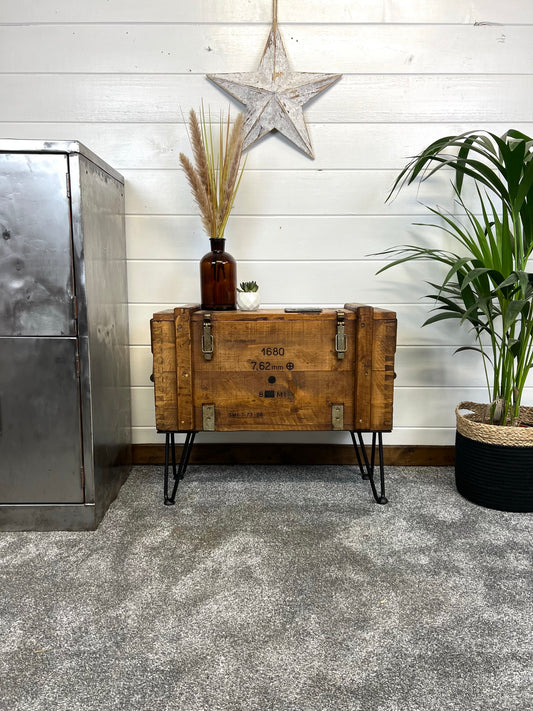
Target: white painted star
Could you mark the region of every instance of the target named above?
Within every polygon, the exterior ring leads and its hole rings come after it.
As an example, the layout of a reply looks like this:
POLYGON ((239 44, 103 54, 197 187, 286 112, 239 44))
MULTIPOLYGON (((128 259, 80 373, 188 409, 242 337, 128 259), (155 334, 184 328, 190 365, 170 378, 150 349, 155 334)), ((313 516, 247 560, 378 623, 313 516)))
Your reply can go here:
POLYGON ((290 71, 289 63, 279 30, 273 26, 270 32, 257 72, 220 74, 207 74, 208 78, 247 107, 243 128, 245 137, 243 147, 247 148, 272 130, 277 130, 313 159, 311 143, 303 112, 303 105, 327 88, 340 78, 342 74, 327 74, 294 72, 290 71))

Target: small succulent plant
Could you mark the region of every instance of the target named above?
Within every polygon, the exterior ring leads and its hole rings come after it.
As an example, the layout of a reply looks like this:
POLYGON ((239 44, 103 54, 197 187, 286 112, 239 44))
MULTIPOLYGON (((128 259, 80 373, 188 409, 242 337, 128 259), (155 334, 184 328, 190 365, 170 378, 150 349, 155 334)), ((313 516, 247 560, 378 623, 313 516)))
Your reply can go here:
POLYGON ((249 282, 241 282, 238 288, 237 289, 238 292, 257 292, 259 288, 257 283, 255 281, 251 281, 249 282))

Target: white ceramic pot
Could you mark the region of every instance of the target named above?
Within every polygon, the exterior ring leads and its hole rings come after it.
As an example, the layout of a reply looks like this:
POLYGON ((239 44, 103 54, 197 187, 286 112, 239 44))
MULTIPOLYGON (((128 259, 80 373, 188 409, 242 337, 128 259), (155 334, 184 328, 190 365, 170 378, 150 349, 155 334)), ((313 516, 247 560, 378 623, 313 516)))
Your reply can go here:
POLYGON ((237 291, 237 304, 239 309, 252 311, 257 310, 260 304, 260 291, 252 292, 241 292, 237 291))

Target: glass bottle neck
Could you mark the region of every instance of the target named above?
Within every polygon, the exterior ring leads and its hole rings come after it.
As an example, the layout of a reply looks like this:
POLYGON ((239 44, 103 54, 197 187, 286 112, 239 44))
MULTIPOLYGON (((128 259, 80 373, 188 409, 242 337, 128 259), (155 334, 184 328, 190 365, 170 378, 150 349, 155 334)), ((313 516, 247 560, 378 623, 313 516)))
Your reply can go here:
POLYGON ((225 248, 225 238, 210 238, 210 242, 211 250, 214 252, 223 252, 225 248))

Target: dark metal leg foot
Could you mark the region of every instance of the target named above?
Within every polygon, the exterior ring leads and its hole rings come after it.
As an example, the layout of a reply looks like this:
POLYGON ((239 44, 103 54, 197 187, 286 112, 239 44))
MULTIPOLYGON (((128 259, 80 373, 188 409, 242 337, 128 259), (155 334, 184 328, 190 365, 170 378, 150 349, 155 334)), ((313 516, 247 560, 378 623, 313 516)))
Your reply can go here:
POLYGON ((194 430, 187 432, 180 459, 179 465, 176 467, 175 446, 175 432, 166 432, 165 451, 164 488, 164 504, 168 506, 175 504, 175 499, 179 481, 183 479, 185 475, 196 433, 194 430), (173 484, 172 492, 169 496, 169 450, 172 450, 171 459, 172 462, 173 484))
POLYGON ((382 432, 373 432, 372 439, 371 460, 369 462, 364 443, 362 433, 358 431, 357 433, 359 442, 356 441, 354 432, 350 432, 359 468, 363 479, 369 479, 373 496, 376 502, 383 505, 389 502, 385 495, 385 479, 383 457, 382 432), (374 479, 376 447, 376 437, 378 441, 379 464, 380 476, 380 490, 378 494, 374 479))

